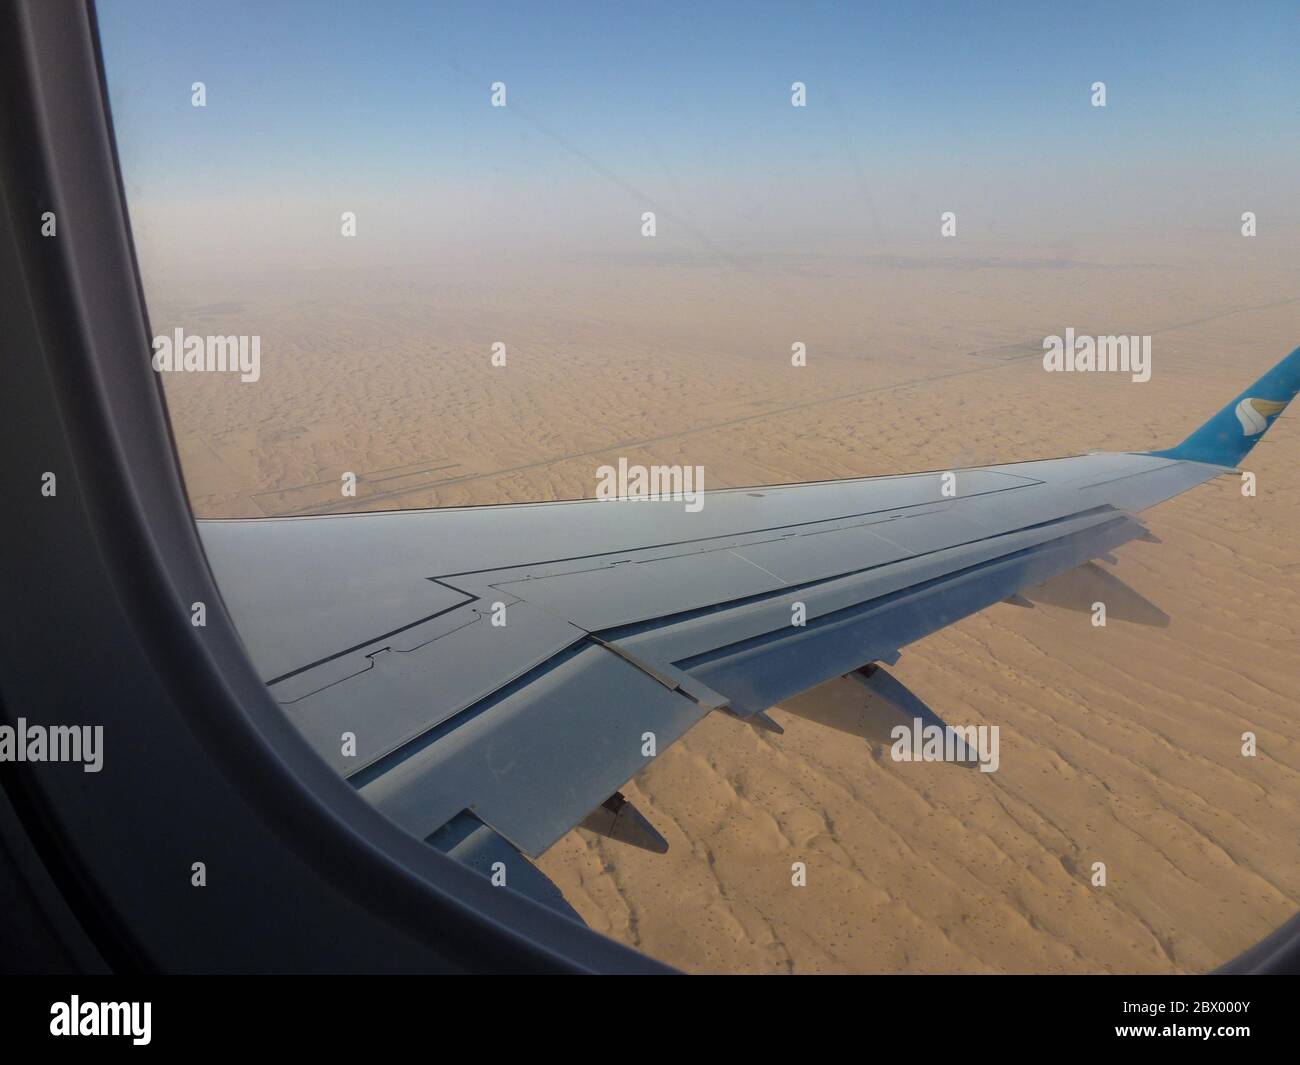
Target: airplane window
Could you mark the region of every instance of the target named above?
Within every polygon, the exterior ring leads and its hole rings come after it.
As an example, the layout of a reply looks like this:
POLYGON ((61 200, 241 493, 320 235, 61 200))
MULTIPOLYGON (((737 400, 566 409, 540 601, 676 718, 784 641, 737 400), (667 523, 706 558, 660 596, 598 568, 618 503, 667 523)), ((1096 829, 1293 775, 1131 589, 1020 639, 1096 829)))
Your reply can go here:
POLYGON ((124 186, 161 377, 191 506, 231 617, 274 697, 329 763, 399 824, 485 875, 668 963, 695 972, 1204 972, 1222 964, 1292 917, 1300 897, 1300 618, 1295 393, 1299 385, 1300 223, 1293 197, 1297 137, 1295 27, 1278 11, 880 6, 179 3, 100 0, 97 11, 124 186))

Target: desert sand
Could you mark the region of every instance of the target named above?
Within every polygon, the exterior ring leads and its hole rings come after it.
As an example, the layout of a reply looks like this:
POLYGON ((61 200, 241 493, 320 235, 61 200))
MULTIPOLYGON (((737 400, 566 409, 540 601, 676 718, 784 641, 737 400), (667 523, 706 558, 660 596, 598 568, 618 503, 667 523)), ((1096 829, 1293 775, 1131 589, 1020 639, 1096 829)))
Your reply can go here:
MULTIPOLYGON (((950 468, 1107 449, 1171 446, 1300 342, 1300 231, 1242 238, 1230 224, 1219 232, 1076 239, 1049 246, 954 242, 809 253, 685 248, 499 264, 485 261, 362 271, 325 261, 318 270, 216 277, 145 273, 153 330, 262 335, 262 380, 253 385, 202 374, 168 376, 167 396, 188 489, 198 517, 298 514, 591 497, 602 462, 703 464, 711 488, 950 468), (1043 372, 1041 339, 1070 325, 1080 333, 1153 335, 1153 379, 1043 372), (359 475, 356 499, 339 494, 345 471, 359 475), (793 342, 807 344, 808 366, 790 366, 793 342), (507 345, 506 368, 488 361, 495 341, 507 345)), ((1226 961, 1300 910, 1300 413, 1291 410, 1249 458, 1259 495, 1224 477, 1145 514, 1160 543, 1127 545, 1110 571, 1171 617, 1167 628, 1115 619, 1102 630, 1063 605, 998 606, 907 648, 892 672, 950 722, 1001 726, 1001 768, 991 775, 938 764, 895 764, 862 715, 862 690, 838 680, 771 712, 786 734, 763 734, 715 713, 623 790, 670 841, 669 854, 651 855, 576 829, 539 862, 592 927, 684 969, 701 972, 1204 972, 1226 961), (1258 756, 1242 757, 1242 732, 1257 733, 1258 756), (794 861, 807 863, 807 887, 791 886, 794 861), (1106 887, 1089 882, 1095 861, 1107 864, 1106 887)))

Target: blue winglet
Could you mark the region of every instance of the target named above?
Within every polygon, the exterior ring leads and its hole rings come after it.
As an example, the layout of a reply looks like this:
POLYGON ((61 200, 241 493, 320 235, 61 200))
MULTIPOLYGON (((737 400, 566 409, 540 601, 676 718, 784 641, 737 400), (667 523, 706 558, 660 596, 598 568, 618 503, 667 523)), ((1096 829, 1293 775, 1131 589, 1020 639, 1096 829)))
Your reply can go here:
POLYGON ((1150 452, 1154 456, 1234 467, 1243 459, 1300 390, 1300 348, 1297 348, 1174 448, 1150 452))

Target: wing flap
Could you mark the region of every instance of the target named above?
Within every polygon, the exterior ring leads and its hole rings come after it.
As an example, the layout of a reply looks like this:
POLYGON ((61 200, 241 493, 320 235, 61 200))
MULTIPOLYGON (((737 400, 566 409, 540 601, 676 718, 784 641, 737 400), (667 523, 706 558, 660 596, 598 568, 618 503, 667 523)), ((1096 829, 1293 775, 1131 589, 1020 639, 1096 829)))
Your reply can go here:
MULTIPOLYGON (((706 611, 666 618, 656 626, 636 626, 606 634, 639 656, 677 664, 713 650, 791 628, 793 604, 803 603, 805 618, 811 623, 820 618, 978 564, 1124 518, 1109 507, 1089 513, 945 548, 925 555, 902 557, 887 563, 830 575, 821 572, 821 579, 785 589, 781 596, 770 596, 744 604, 731 611, 706 611)), ((1140 535, 1141 525, 1129 517, 1130 539, 1140 535)), ((790 543, 786 550, 798 553, 800 544, 790 543)))
POLYGON ((491 609, 475 611, 466 624, 406 651, 389 639, 355 654, 367 664, 345 678, 286 705, 285 711, 337 771, 349 776, 485 698, 585 638, 586 632, 535 606, 513 600, 503 605, 505 625, 493 626, 491 609), (351 747, 344 747, 344 734, 354 737, 351 747))
POLYGON ((1001 600, 1020 589, 1062 573, 1142 534, 1142 525, 1125 515, 1113 515, 1109 520, 994 558, 978 562, 823 615, 800 628, 791 625, 681 661, 679 666, 728 697, 732 710, 741 715, 766 709, 817 684, 845 674, 1001 600))
POLYGON ((659 753, 693 726, 709 710, 663 685, 615 653, 587 641, 568 650, 439 729, 435 729, 353 778, 363 795, 408 830, 424 839, 466 809, 528 856, 537 856, 581 821, 659 753))

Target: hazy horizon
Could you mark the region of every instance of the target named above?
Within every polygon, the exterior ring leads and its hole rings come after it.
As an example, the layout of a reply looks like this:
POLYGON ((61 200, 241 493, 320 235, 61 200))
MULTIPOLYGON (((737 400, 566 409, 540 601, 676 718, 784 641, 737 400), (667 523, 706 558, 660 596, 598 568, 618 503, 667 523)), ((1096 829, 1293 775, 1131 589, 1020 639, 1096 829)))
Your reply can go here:
POLYGON ((1239 232, 1242 211, 1255 211, 1262 240, 1300 222, 1291 192, 1300 158, 1300 31, 1286 3, 1226 11, 1209 4, 1099 5, 1050 12, 1033 5, 892 4, 877 8, 720 4, 692 11, 607 9, 599 5, 336 4, 324 26, 310 4, 178 3, 108 0, 99 5, 109 84, 133 223, 146 269, 369 266, 461 257, 688 251, 721 255, 734 244, 780 250, 832 245, 851 250, 903 244, 940 256, 968 240, 1039 244, 1131 234, 1239 232), (339 238, 343 211, 357 214, 357 238, 339 238), (957 238, 939 237, 943 211, 957 214, 957 238), (642 212, 658 215, 655 239, 640 235, 642 212), (206 107, 191 107, 191 84, 205 82, 206 107), (1091 85, 1106 82, 1106 107, 1091 106, 1091 85), (791 85, 805 83, 807 106, 791 107, 791 85), (506 85, 506 107, 489 103, 494 82, 506 85))

